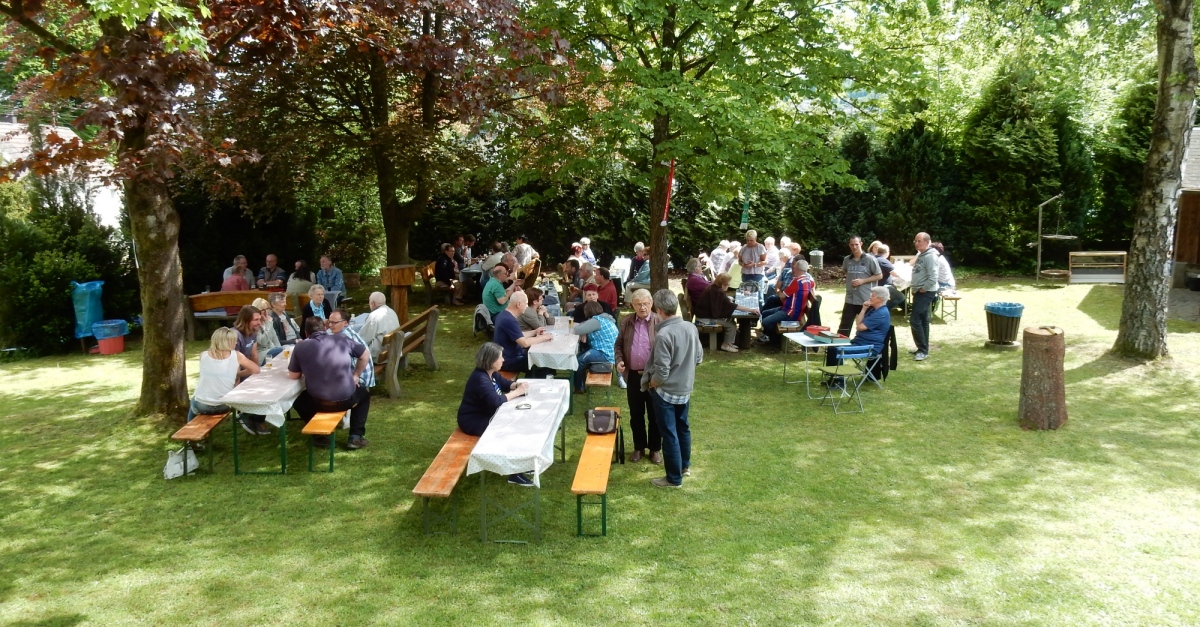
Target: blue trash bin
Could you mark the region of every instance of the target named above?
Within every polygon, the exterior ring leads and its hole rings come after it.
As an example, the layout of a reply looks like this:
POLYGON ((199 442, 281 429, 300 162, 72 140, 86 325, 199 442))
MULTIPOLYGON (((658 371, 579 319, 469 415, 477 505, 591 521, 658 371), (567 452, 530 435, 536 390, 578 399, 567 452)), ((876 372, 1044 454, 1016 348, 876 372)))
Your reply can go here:
POLYGON ((101 301, 103 281, 94 281, 79 283, 72 281, 72 297, 76 318, 76 324, 74 334, 75 338, 79 339, 93 336, 92 328, 94 324, 102 320, 104 316, 101 301))
POLYGON ((998 344, 1012 344, 1016 342, 1024 306, 1018 303, 1006 302, 993 302, 984 304, 989 338, 990 342, 998 344))

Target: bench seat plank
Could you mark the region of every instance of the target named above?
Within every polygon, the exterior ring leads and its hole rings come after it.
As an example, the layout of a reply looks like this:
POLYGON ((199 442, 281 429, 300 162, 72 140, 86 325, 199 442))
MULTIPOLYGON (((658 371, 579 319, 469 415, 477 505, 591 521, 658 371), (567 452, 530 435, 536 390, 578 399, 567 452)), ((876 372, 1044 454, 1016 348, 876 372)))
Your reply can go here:
POLYGON ((430 498, 449 498, 467 466, 470 456, 479 437, 466 434, 459 429, 455 429, 414 489, 414 496, 430 498))
POLYGON ((171 439, 179 441, 197 442, 202 441, 222 422, 229 416, 229 412, 221 414, 216 414, 198 415, 171 436, 171 439))
POLYGON ((578 495, 601 495, 606 493, 617 434, 613 433, 601 435, 588 434, 580 456, 576 474, 571 489, 572 493, 578 495))
POLYGON ((599 373, 589 372, 586 378, 586 386, 591 387, 611 387, 612 377, 612 373, 599 373))
POLYGON ((342 422, 345 412, 328 412, 315 414, 311 420, 310 419, 301 432, 306 435, 330 435, 335 431, 338 425, 342 422))

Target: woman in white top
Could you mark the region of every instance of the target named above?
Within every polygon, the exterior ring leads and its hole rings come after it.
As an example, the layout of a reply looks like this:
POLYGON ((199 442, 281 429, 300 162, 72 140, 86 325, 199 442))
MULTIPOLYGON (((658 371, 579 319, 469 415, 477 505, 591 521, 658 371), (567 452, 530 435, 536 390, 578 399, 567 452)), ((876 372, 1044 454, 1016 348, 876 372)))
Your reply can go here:
MULTIPOLYGON (((268 358, 278 353, 281 348, 281 344, 270 316, 271 307, 266 299, 258 298, 253 301, 252 306, 260 311, 262 323, 257 332, 257 345, 260 366, 264 364, 268 358)), ((282 293, 278 293, 282 296, 287 297, 282 293)))
POLYGON ((237 333, 233 328, 221 327, 213 334, 209 349, 200 355, 199 378, 189 408, 187 420, 190 422, 196 415, 209 414, 220 414, 230 411, 229 407, 219 403, 220 399, 236 385, 240 373, 248 376, 259 372, 259 365, 235 350, 237 340, 237 333))

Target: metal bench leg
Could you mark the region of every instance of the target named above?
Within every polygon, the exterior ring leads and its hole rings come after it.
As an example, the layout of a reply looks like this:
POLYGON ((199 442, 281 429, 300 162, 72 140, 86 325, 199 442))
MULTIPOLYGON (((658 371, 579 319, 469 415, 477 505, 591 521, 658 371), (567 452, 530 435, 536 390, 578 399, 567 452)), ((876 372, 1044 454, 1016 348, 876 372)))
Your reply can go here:
POLYGON ((238 431, 240 419, 240 412, 234 411, 231 422, 233 434, 234 452, 235 475, 240 475, 240 463, 238 437, 238 431))

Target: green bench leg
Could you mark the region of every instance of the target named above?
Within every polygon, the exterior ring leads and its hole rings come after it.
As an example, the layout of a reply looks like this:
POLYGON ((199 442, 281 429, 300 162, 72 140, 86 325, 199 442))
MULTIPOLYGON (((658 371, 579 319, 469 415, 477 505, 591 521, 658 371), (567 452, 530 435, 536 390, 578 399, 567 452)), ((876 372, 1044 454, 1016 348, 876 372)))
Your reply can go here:
MULTIPOLYGON (((336 431, 329 436, 329 464, 327 472, 331 474, 334 470, 334 454, 336 446, 336 431)), ((313 436, 310 435, 308 439, 308 469, 310 473, 315 472, 314 463, 314 451, 313 436)))
POLYGON ((276 472, 252 471, 246 471, 244 472, 240 470, 240 459, 238 433, 240 418, 240 412, 235 412, 231 423, 233 432, 234 448, 235 475, 250 474, 264 474, 268 475, 285 474, 287 469, 286 422, 278 429, 279 435, 280 467, 280 471, 276 472))
POLYGON ((436 513, 430 505, 430 497, 422 497, 422 510, 423 526, 425 535, 433 535, 434 533, 432 529, 433 523, 441 521, 449 521, 451 526, 451 533, 457 534, 457 492, 451 492, 450 501, 448 506, 449 512, 440 514, 436 513))
POLYGON ((607 494, 601 494, 598 502, 584 502, 584 495, 577 495, 577 537, 607 537, 607 494), (586 534, 583 532, 582 519, 582 513, 584 505, 589 506, 599 506, 601 509, 601 534, 586 534))

